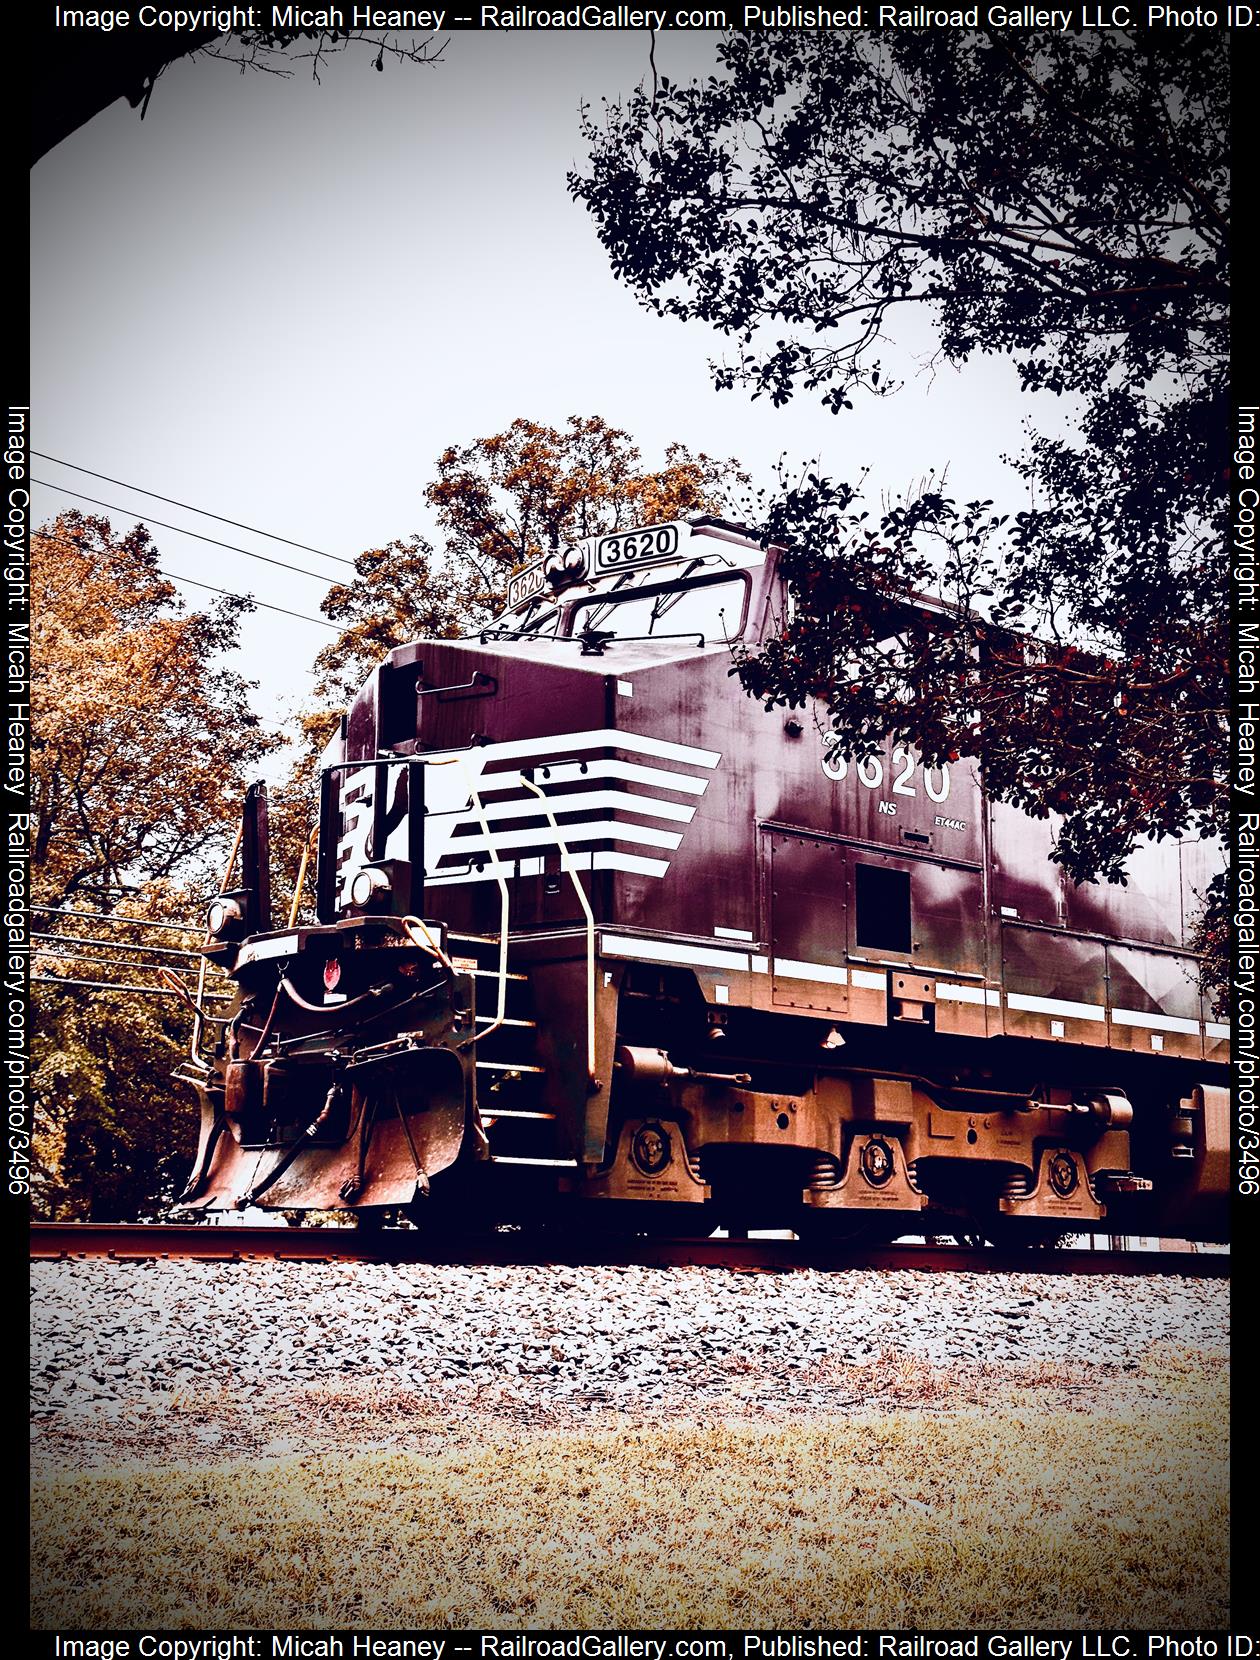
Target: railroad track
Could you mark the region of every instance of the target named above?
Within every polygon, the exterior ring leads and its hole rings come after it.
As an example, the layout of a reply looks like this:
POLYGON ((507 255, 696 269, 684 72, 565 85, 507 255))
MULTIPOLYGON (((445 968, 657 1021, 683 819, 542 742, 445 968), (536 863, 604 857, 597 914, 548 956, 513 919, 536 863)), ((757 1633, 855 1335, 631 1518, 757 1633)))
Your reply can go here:
POLYGON ((252 1260, 414 1262, 467 1265, 555 1264, 559 1265, 718 1266, 741 1272, 782 1272, 797 1269, 875 1269, 1058 1274, 1178 1275, 1199 1278, 1228 1278, 1230 1255, 1184 1251, 1032 1250, 1013 1252, 962 1246, 903 1243, 824 1247, 798 1240, 598 1238, 513 1232, 433 1240, 420 1231, 154 1224, 44 1223, 30 1225, 30 1259, 105 1258, 124 1261, 176 1258, 244 1263, 252 1260))

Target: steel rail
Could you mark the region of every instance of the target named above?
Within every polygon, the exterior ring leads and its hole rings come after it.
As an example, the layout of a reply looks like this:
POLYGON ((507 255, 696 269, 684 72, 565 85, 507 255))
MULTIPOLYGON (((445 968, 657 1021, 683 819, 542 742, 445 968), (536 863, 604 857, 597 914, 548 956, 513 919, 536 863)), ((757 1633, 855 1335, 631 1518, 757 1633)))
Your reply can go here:
POLYGON ((1230 1255, 1189 1251, 1021 1250, 893 1243, 844 1247, 788 1240, 602 1238, 576 1234, 509 1233, 431 1238, 420 1230, 320 1227, 36 1222, 30 1228, 30 1259, 108 1258, 120 1261, 167 1259, 242 1262, 254 1260, 408 1262, 455 1265, 501 1265, 723 1267, 739 1272, 862 1269, 1034 1274, 1178 1275, 1195 1278, 1228 1278, 1230 1255))

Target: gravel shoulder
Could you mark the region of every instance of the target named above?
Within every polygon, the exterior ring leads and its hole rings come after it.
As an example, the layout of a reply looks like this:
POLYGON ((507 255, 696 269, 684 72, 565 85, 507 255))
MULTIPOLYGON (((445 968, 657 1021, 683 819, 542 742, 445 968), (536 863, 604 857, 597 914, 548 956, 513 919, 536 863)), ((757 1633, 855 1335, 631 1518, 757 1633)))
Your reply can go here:
POLYGON ((170 1262, 139 1265, 81 1260, 33 1267, 33 1621, 53 1628, 629 1628, 1210 1629, 1228 1624, 1228 1282, 1213 1280, 857 1272, 734 1273, 729 1270, 170 1262))
POLYGON ((33 1265, 32 1454, 36 1474, 140 1464, 198 1465, 231 1458, 444 1445, 477 1438, 483 1424, 562 1430, 644 1421, 773 1423, 872 1410, 980 1411, 1005 1405, 1076 1412, 1150 1410, 1175 1398, 1186 1371, 1224 1372, 1228 1357, 1229 1282, 1158 1277, 976 1275, 914 1271, 739 1273, 717 1268, 567 1267, 466 1267, 366 1264, 150 1262, 123 1265, 100 1260, 33 1265))

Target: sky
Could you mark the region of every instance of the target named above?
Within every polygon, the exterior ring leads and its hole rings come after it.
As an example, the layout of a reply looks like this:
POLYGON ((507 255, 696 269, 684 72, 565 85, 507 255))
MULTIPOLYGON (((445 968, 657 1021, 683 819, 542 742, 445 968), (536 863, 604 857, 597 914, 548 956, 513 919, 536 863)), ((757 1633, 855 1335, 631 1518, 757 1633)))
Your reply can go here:
MULTIPOLYGON (((630 432, 652 466, 670 441, 739 460, 765 485, 782 454, 794 465, 814 456, 837 478, 870 468, 873 491, 899 492, 934 469, 958 498, 993 497, 1006 510, 1025 504, 1019 482, 1001 458, 1021 447, 1021 423, 1035 410, 1042 426, 1062 412, 1022 396, 1009 361, 928 367, 934 339, 926 316, 903 316, 885 365, 906 380, 899 393, 833 416, 804 394, 782 409, 712 387, 708 364, 727 344, 705 326, 655 318, 613 276, 588 214, 566 193, 565 172, 583 161, 578 105, 625 94, 648 72, 646 32, 453 34, 434 66, 389 65, 376 74, 362 45, 331 61, 317 85, 302 62, 288 81, 207 58, 174 65, 160 80, 144 120, 120 101, 53 150, 32 173, 32 441, 36 450, 345 558, 416 530, 438 540, 423 493, 443 448, 498 432, 519 415, 556 425, 572 414, 597 414, 630 432)), ((105 501, 115 528, 148 522, 167 570, 317 618, 327 582, 349 573, 331 562, 39 460, 34 475, 105 501), (154 525, 157 518, 320 573, 314 580, 154 525)), ((325 627, 260 610, 245 620, 236 668, 256 683, 255 706, 269 722, 309 700, 311 658, 332 635, 325 627)), ((657 40, 657 68, 676 79, 714 71, 717 35, 666 33, 657 40)), ((34 492, 37 521, 69 506, 104 511, 43 485, 34 492)), ((209 596, 187 584, 181 591, 198 608, 209 596)))

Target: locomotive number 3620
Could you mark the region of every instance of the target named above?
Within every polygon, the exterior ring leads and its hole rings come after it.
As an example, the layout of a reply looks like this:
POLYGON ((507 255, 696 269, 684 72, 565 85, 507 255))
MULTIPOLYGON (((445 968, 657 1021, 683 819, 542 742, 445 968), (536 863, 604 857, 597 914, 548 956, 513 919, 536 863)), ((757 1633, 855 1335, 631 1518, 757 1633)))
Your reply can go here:
MULTIPOLYGON (((894 795, 915 796, 919 793, 914 780, 920 761, 914 753, 899 747, 891 751, 891 791, 894 795)), ((922 781, 925 793, 933 802, 941 803, 948 799, 950 792, 950 774, 947 766, 923 768, 922 781)), ((856 776, 863 785, 874 790, 885 787, 885 768, 882 756, 871 756, 857 763, 856 776)), ((825 749, 821 764, 825 775, 837 782, 847 778, 850 763, 834 745, 825 749)))
POLYGON ((601 539, 596 546, 595 567, 598 574, 632 565, 641 565, 671 559, 677 554, 679 546, 679 532, 675 525, 665 525, 655 529, 611 535, 601 539))

